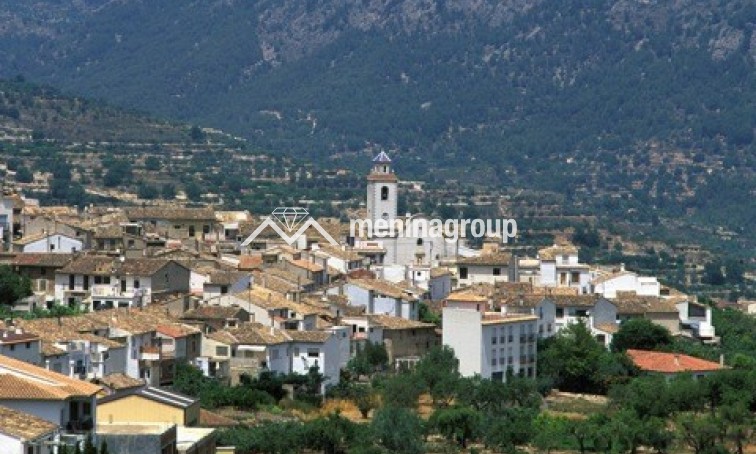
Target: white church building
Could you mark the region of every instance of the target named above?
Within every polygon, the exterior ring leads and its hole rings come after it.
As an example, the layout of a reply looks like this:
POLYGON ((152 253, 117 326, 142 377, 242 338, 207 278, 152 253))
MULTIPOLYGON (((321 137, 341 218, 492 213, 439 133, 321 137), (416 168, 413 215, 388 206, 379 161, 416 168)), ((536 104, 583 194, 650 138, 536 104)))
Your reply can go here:
POLYGON ((398 197, 398 179, 392 168, 392 161, 385 152, 381 152, 373 160, 373 167, 367 178, 367 218, 374 227, 381 221, 396 226, 392 235, 377 235, 375 231, 356 239, 356 247, 362 243, 379 244, 386 251, 383 264, 387 266, 396 265, 434 265, 441 259, 456 256, 459 240, 449 241, 439 236, 432 236, 428 230, 428 217, 421 214, 412 215, 408 214, 400 218, 397 213, 398 197))

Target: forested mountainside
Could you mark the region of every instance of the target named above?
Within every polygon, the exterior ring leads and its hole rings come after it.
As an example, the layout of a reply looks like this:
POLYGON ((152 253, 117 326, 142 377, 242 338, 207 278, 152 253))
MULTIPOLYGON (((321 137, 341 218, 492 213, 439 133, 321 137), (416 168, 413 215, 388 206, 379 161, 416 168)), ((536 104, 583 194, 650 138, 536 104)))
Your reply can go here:
POLYGON ((698 219, 707 226, 724 226, 746 236, 753 221, 756 105, 756 4, 748 0, 683 0, 675 2, 625 0, 573 2, 562 0, 396 0, 387 2, 350 0, 185 2, 181 1, 40 1, 0 0, 0 75, 24 74, 26 78, 157 115, 221 128, 249 139, 253 145, 273 152, 308 157, 321 166, 357 166, 377 147, 392 150, 402 175, 438 181, 469 178, 496 188, 522 187, 561 194, 564 205, 588 206, 618 217, 633 213, 642 223, 656 216, 698 219))

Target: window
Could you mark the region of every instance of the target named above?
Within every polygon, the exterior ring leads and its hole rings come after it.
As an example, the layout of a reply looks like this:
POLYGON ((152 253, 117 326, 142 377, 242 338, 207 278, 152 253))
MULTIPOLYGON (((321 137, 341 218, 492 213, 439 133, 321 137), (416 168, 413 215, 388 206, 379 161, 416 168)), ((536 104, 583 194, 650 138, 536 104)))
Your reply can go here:
POLYGON ((90 276, 86 275, 84 276, 83 277, 83 289, 85 290, 89 290, 89 277, 90 276))
POLYGON ((295 357, 300 355, 300 349, 297 347, 295 347, 294 350, 294 355, 295 357))
POLYGON ((278 349, 271 349, 270 354, 271 361, 272 360, 277 360, 279 357, 279 353, 278 349))
POLYGON ((416 243, 418 247, 423 245, 423 240, 422 238, 418 238, 416 243))
POLYGON ((501 274, 501 268, 497 267, 494 267, 493 270, 493 275, 496 276, 500 276, 501 274))
POLYGON ((223 286, 220 287, 220 292, 221 294, 225 294, 228 293, 228 286, 223 285, 223 286))
POLYGON ((381 187, 381 200, 384 201, 388 200, 389 198, 389 190, 388 186, 385 186, 381 187))
POLYGON ((25 344, 25 348, 27 348, 27 349, 31 348, 31 342, 26 342, 25 344))
POLYGON ((192 225, 190 225, 188 229, 188 233, 189 237, 194 237, 195 235, 195 227, 192 225))
POLYGON ((210 232, 210 226, 206 224, 204 225, 203 226, 203 234, 209 234, 210 232))
POLYGON ((466 267, 460 267, 459 270, 459 275, 460 279, 468 279, 468 268, 466 267))
POLYGON ((94 276, 94 284, 102 284, 102 276, 94 276))
POLYGON ((69 274, 69 290, 73 290, 75 286, 75 275, 71 274, 70 276, 69 274))
POLYGON ((315 358, 319 357, 319 349, 315 348, 308 348, 307 351, 307 356, 311 358, 315 358))
POLYGON ((563 318, 564 316, 564 309, 562 308, 556 308, 556 317, 559 318, 563 318))
POLYGON ((103 283, 106 284, 110 284, 111 280, 110 276, 104 276, 103 279, 103 283))
POLYGON ((135 243, 136 242, 132 239, 129 239, 127 244, 129 248, 134 247, 135 243))
POLYGON ((216 356, 224 356, 222 357, 228 356, 228 347, 226 346, 216 346, 216 356))

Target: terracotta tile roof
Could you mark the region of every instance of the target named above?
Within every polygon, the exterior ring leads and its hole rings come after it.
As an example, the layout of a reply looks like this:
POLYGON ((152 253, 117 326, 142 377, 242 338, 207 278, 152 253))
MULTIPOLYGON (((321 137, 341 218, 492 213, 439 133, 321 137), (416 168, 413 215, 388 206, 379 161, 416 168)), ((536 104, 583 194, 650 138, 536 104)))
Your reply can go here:
POLYGON ((24 441, 32 441, 49 434, 56 432, 59 429, 57 425, 36 416, 2 406, 0 406, 0 433, 24 441))
POLYGON ((320 245, 319 249, 314 252, 320 251, 332 257, 347 261, 358 261, 363 259, 362 255, 349 249, 343 249, 339 246, 324 245, 320 245))
POLYGON ((198 426, 203 427, 226 427, 235 426, 240 424, 239 422, 233 419, 224 416, 204 409, 200 409, 198 426))
POLYGON ((235 271, 215 270, 209 271, 210 284, 215 285, 226 285, 231 286, 244 279, 250 277, 250 274, 247 272, 235 271))
POLYGON ((183 314, 181 318, 187 320, 224 320, 238 317, 241 314, 246 311, 240 307, 207 305, 201 305, 196 308, 190 310, 183 314))
POLYGON ((63 400, 73 397, 87 397, 96 394, 101 388, 90 383, 72 378, 16 359, 0 355, 0 399, 17 400, 33 399, 38 400, 63 400))
POLYGON ((524 294, 522 295, 512 295, 498 299, 495 302, 496 305, 511 307, 526 307, 530 308, 537 307, 547 297, 540 295, 524 294))
POLYGON ((164 335, 175 339, 185 337, 192 335, 202 333, 199 329, 188 325, 182 324, 170 324, 166 325, 158 325, 156 331, 157 332, 164 335))
POLYGON ((604 332, 611 334, 613 334, 619 331, 619 325, 615 323, 600 323, 595 325, 595 328, 604 332))
POLYGON ((32 333, 38 336, 43 340, 42 347, 43 354, 47 356, 56 356, 60 354, 56 351, 57 347, 50 345, 58 342, 83 341, 89 341, 110 348, 121 348, 125 346, 117 341, 100 336, 85 331, 91 330, 100 323, 93 323, 85 316, 76 316, 74 317, 61 317, 60 324, 56 318, 44 318, 29 320, 17 320, 17 324, 23 327, 27 332, 32 333))
POLYGON ((431 268, 430 273, 431 278, 435 278, 444 276, 449 275, 451 275, 451 271, 445 268, 441 268, 435 267, 437 268, 431 268))
POLYGON ((488 298, 485 297, 476 292, 469 290, 459 290, 461 291, 456 291, 448 295, 446 299, 447 301, 458 302, 473 302, 477 303, 482 302, 487 302, 488 298))
POLYGON ((0 345, 6 345, 30 342, 34 341, 35 342, 40 340, 39 336, 32 333, 20 331, 19 333, 17 329, 0 329, 0 345))
POLYGON ((436 325, 429 323, 425 323, 387 315, 367 315, 366 317, 371 325, 380 326, 390 330, 421 329, 430 328, 435 330, 436 325))
POLYGON ((270 290, 257 285, 255 285, 250 289, 232 295, 241 300, 267 310, 278 309, 288 309, 298 314, 305 315, 319 314, 325 312, 316 308, 289 300, 279 293, 270 290))
POLYGON ((704 372, 720 370, 724 367, 718 363, 683 354, 651 351, 628 349, 626 353, 637 367, 643 371, 663 373, 704 372))
POLYGON ((300 286, 312 285, 313 281, 297 274, 280 268, 267 268, 259 275, 266 275, 266 277, 273 276, 284 280, 292 284, 297 284, 298 282, 300 286))
POLYGON ((109 388, 115 391, 145 386, 145 380, 133 378, 123 373, 113 373, 105 376, 98 380, 100 384, 109 388))
POLYGON ((124 234, 122 227, 119 225, 112 225, 108 225, 100 226, 96 227, 95 232, 93 236, 96 239, 112 239, 123 238, 124 234))
POLYGON ((104 404, 122 399, 129 396, 138 396, 142 398, 174 407, 184 409, 188 408, 198 403, 198 399, 184 395, 174 391, 150 386, 146 386, 127 389, 120 392, 103 397, 98 400, 98 405, 104 404))
POLYGON ((557 256, 564 255, 573 255, 578 254, 578 248, 572 245, 557 245, 541 249, 538 253, 538 257, 542 260, 550 261, 554 261, 557 256))
POLYGON ((249 271, 261 268, 263 263, 262 257, 253 255, 243 255, 239 257, 238 269, 244 271, 249 271))
POLYGON ((617 298, 610 300, 616 305, 618 314, 635 314, 658 313, 678 313, 675 301, 653 296, 623 295, 619 293, 617 298))
POLYGON ((578 288, 572 287, 547 287, 535 286, 531 289, 533 294, 553 296, 576 296, 580 294, 578 288))
POLYGON ((415 301, 418 299, 406 293, 402 287, 382 279, 349 279, 349 283, 360 287, 367 290, 372 290, 377 293, 396 299, 402 299, 406 301, 415 301))
POLYGON ((289 262, 294 266, 305 269, 311 272, 321 272, 325 269, 321 265, 302 259, 292 260, 289 262))
POLYGON ((117 258, 94 255, 84 255, 76 258, 58 271, 60 274, 112 275, 116 275, 151 276, 170 263, 172 260, 164 259, 142 258, 126 258, 122 261, 117 258))
POLYGON ((492 254, 485 254, 475 257, 465 257, 457 259, 457 265, 469 265, 492 266, 508 266, 511 259, 511 254, 503 253, 496 253, 492 254))
POLYGON ((144 207, 126 208, 125 212, 129 220, 168 220, 172 221, 185 220, 216 221, 215 210, 209 207, 201 208, 191 208, 172 206, 155 206, 153 207, 144 207))
POLYGON ((545 297, 554 302, 557 307, 593 307, 601 299, 601 295, 548 295, 545 297))
POLYGON ((423 295, 428 293, 429 291, 418 286, 414 285, 409 280, 403 280, 394 284, 401 288, 405 291, 414 295, 423 295))
POLYGON ((379 173, 372 173, 367 176, 367 180, 373 182, 398 182, 397 177, 394 173, 389 174, 379 173))
POLYGON ((51 237, 58 236, 62 236, 71 239, 76 239, 76 238, 60 233, 40 233, 35 235, 28 235, 21 238, 13 241, 13 244, 21 246, 28 245, 35 242, 51 237))
POLYGON ((619 271, 621 272, 608 273, 597 276, 594 280, 591 281, 592 284, 595 285, 601 284, 616 278, 635 275, 635 273, 628 271, 619 271))
POLYGON ((45 357, 60 356, 68 354, 66 351, 54 345, 53 342, 42 341, 40 351, 42 356, 45 357))
POLYGON ((13 258, 12 265, 17 266, 26 266, 45 267, 60 268, 65 266, 74 258, 74 254, 64 253, 19 253, 13 258))
POLYGON ((519 314, 515 315, 510 314, 506 314, 499 312, 487 312, 482 315, 481 323, 485 325, 496 324, 516 323, 528 321, 534 321, 538 320, 538 317, 534 315, 523 315, 519 314))
POLYGON ((249 323, 232 329, 215 332, 208 335, 207 337, 222 343, 234 345, 274 345, 288 342, 291 339, 281 330, 264 326, 256 323, 249 323))
POLYGON ((304 331, 286 330, 285 335, 289 337, 293 341, 299 342, 316 343, 323 343, 327 341, 333 334, 331 332, 321 331, 304 331))

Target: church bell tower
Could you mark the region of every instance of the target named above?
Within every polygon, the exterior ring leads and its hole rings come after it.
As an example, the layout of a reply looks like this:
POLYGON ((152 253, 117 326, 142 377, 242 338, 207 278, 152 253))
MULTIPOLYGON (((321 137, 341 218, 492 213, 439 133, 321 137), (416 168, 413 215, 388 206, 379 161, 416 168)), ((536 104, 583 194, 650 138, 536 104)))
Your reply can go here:
POLYGON ((372 160, 373 164, 372 172, 367 176, 367 216, 372 222, 374 226, 377 219, 384 219, 391 222, 397 218, 397 202, 398 182, 391 165, 391 160, 385 152, 382 151, 372 160))

